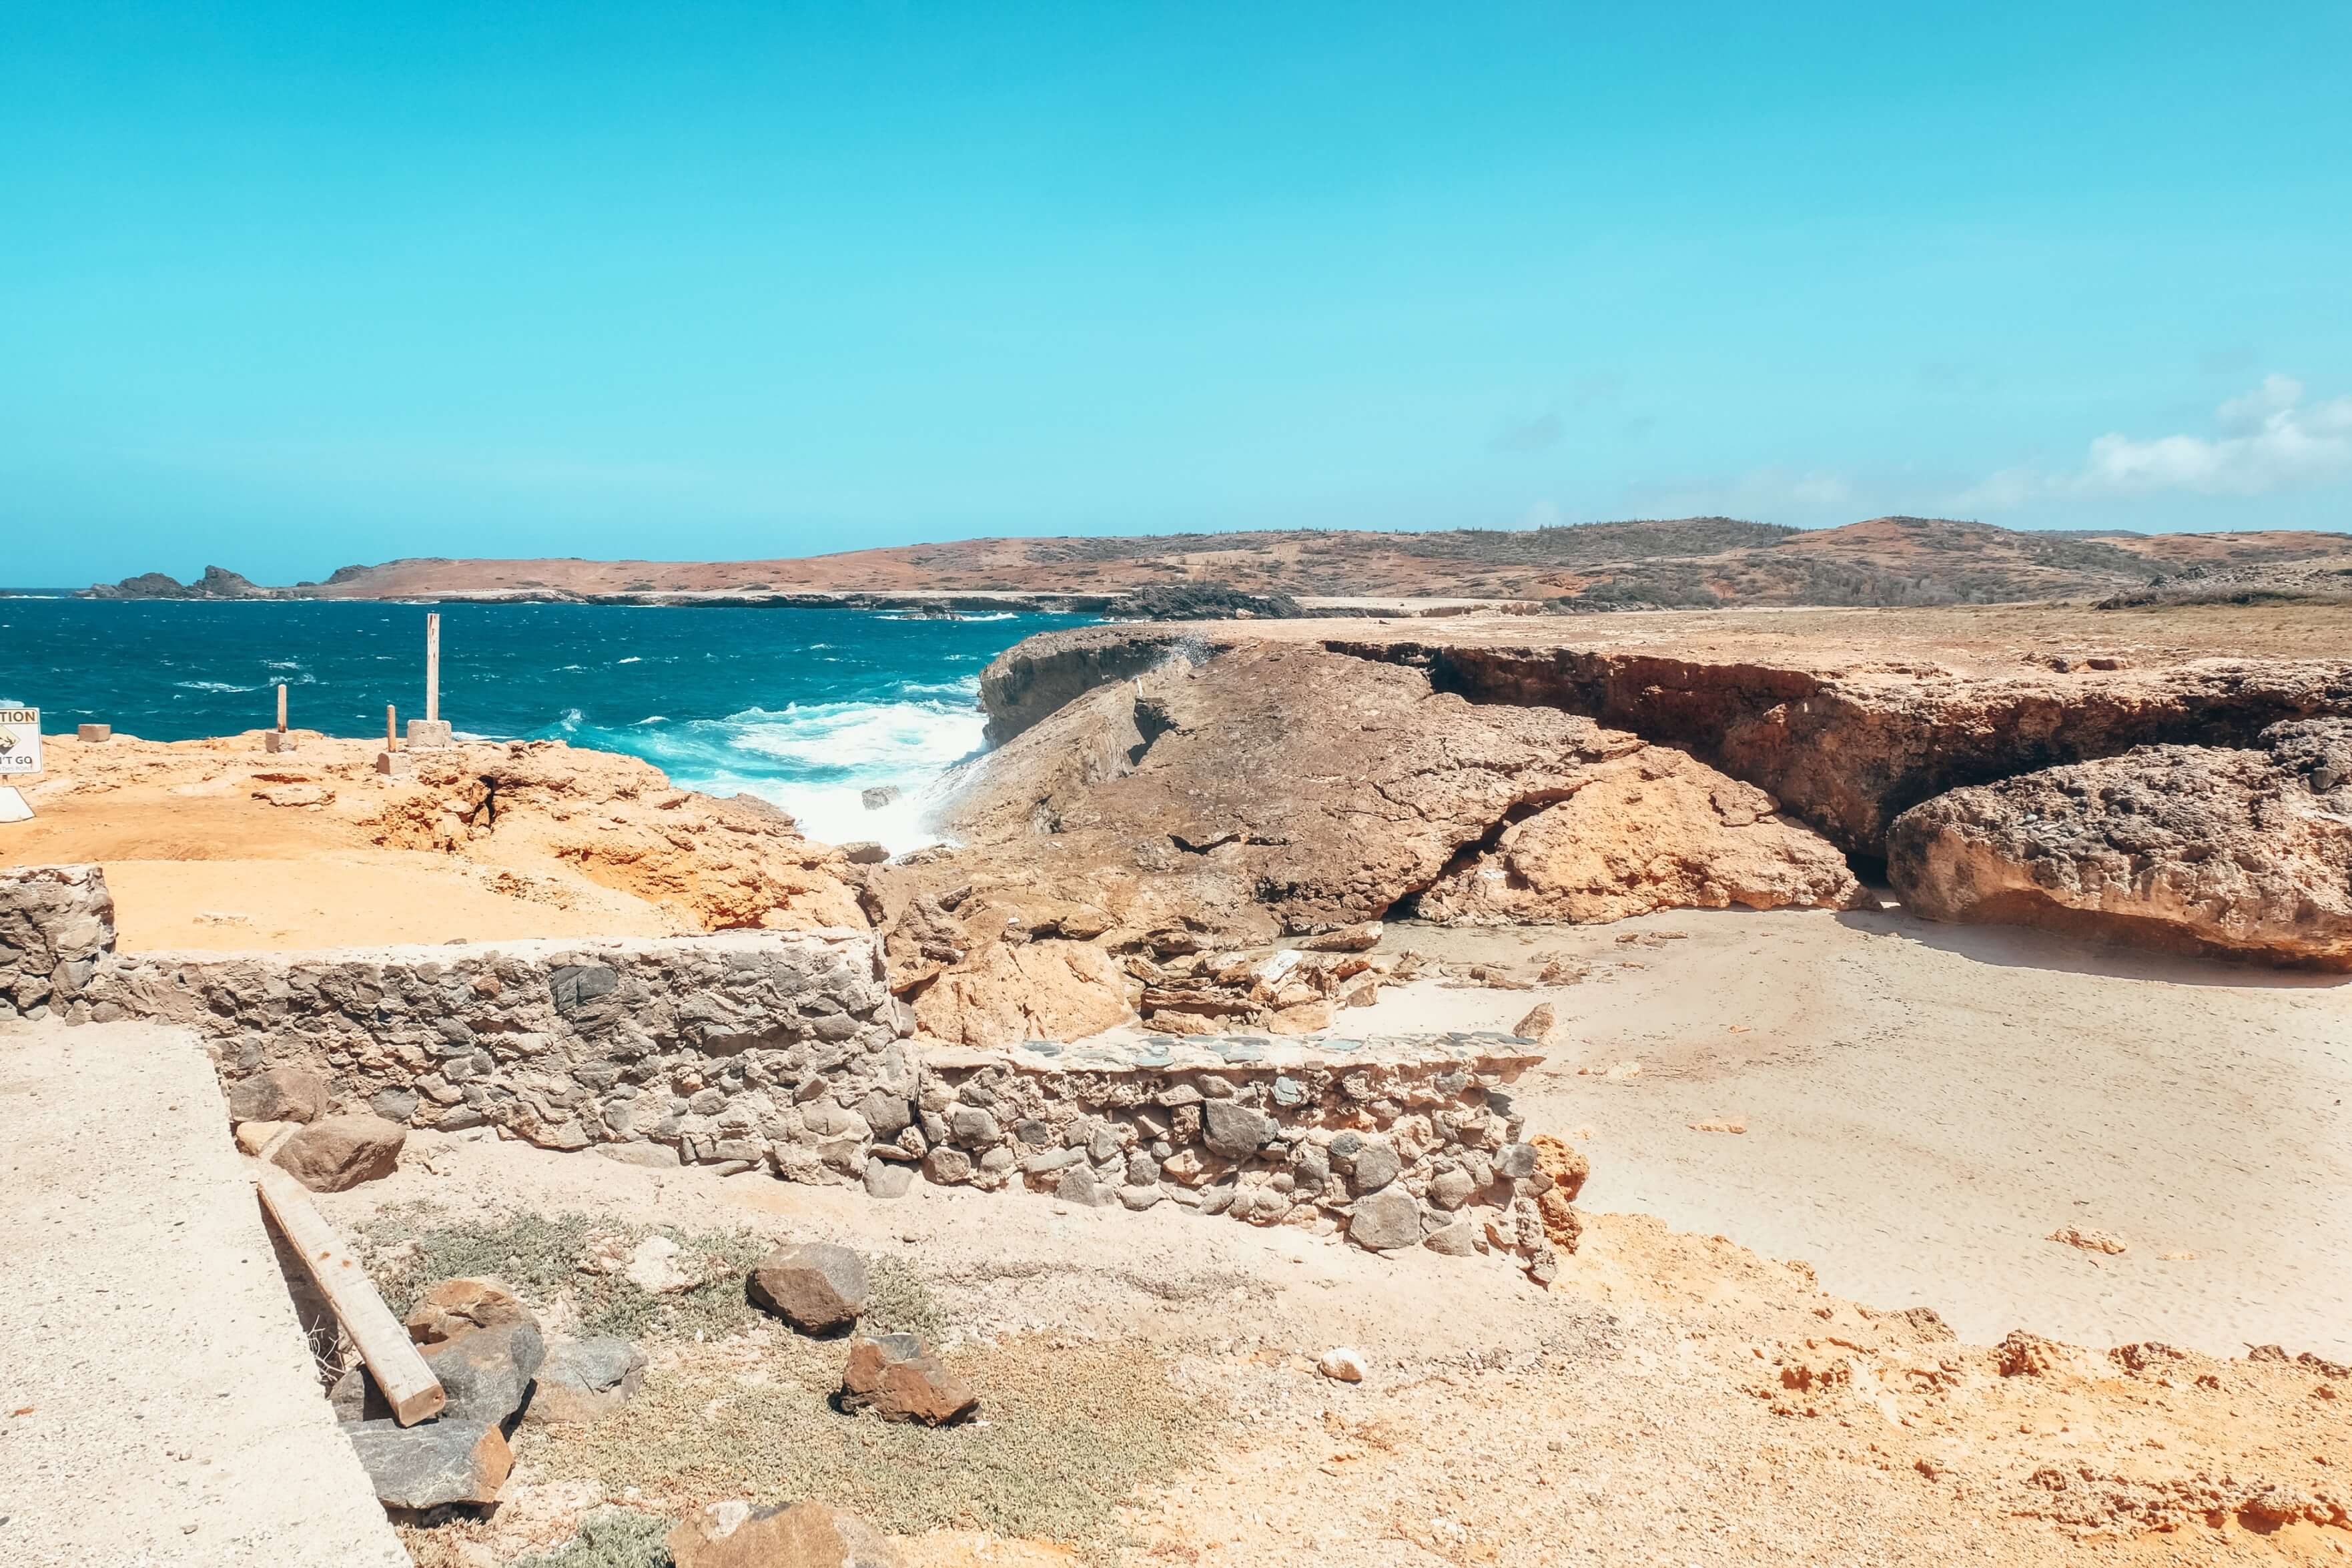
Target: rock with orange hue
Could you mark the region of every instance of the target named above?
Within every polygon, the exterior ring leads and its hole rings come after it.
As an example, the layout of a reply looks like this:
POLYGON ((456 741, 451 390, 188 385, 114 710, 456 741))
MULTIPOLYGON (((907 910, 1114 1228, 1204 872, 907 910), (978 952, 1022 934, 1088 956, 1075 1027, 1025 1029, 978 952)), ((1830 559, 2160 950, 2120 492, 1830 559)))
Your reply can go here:
POLYGON ((1940 795, 1902 814, 1890 832, 1888 874, 1909 910, 1935 920, 2022 924, 2179 951, 2337 970, 2352 969, 2352 719, 2283 722, 2263 731, 2258 748, 2150 745, 2105 760, 2053 768, 1940 795))
POLYGON ((963 1378, 947 1369, 915 1334, 894 1333, 855 1341, 844 1373, 839 1400, 845 1409, 870 1409, 885 1419, 940 1426, 963 1418, 978 1410, 979 1395, 963 1378))

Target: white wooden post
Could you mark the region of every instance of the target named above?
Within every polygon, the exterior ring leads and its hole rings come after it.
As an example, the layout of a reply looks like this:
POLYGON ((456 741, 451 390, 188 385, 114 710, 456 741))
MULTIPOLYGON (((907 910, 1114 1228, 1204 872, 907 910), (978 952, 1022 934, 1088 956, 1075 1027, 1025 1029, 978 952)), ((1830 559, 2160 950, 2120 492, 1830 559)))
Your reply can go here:
POLYGON ((288 729, 288 686, 284 683, 279 683, 277 688, 277 730, 282 733, 288 729))
POLYGON ((426 624, 426 672, 425 719, 429 721, 438 721, 438 683, 440 620, 437 612, 428 613, 426 624))

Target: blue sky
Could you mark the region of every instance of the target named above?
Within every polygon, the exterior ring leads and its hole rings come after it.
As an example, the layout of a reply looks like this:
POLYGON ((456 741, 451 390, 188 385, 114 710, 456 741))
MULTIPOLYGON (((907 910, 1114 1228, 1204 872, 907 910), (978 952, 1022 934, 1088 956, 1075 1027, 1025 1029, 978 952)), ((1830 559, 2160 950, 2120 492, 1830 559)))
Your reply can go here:
POLYGON ((64 584, 215 562, 276 582, 404 554, 770 556, 982 534, 1296 526, 1454 527, 1707 512, 1822 525, 1901 510, 2040 527, 2352 527, 2352 5, 125 5, 15 0, 0 27, 0 581, 64 584))

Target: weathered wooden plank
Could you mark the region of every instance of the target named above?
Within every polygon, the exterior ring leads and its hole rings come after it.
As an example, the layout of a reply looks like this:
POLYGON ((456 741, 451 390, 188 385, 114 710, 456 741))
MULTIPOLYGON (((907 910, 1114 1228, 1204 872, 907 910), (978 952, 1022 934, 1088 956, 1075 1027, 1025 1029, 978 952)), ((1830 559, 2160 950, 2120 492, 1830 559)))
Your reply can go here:
POLYGON ((249 1162, 266 1210, 298 1256, 355 1345, 398 1421, 406 1426, 437 1414, 446 1405, 446 1393, 401 1324, 392 1314, 362 1266, 311 1203, 308 1193, 289 1173, 263 1161, 249 1162))

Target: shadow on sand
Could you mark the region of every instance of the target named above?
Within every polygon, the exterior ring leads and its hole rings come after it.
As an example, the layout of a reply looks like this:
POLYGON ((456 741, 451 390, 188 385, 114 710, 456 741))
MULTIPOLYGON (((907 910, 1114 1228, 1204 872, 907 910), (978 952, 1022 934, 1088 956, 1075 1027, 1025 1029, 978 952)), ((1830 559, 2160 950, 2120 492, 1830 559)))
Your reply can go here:
POLYGON ((1992 967, 2030 969, 2122 979, 2249 989, 2328 989, 2352 983, 2352 974, 2315 969, 2273 967, 2254 960, 2234 960, 2198 952, 2153 951, 2123 939, 2099 939, 2056 933, 2027 926, 1953 924, 1927 921, 1906 912, 1890 889, 1873 889, 1887 907, 1878 911, 1843 911, 1835 917, 1842 926, 1875 935, 1894 936, 1992 967))

